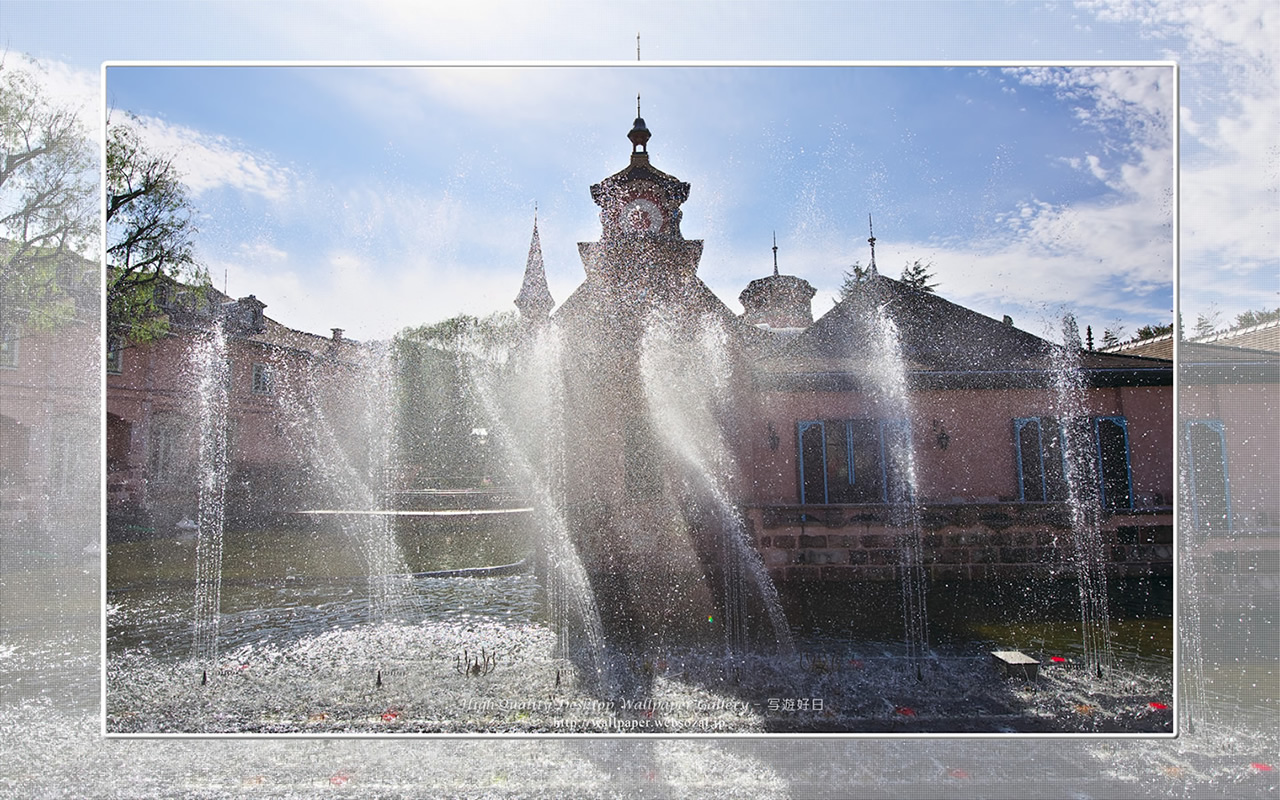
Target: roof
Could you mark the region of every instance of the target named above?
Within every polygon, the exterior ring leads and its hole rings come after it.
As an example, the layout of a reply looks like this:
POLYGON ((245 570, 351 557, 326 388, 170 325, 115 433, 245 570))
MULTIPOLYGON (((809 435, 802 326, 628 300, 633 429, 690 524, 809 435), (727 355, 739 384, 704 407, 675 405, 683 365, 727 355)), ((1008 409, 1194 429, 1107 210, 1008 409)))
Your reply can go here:
POLYGON ((347 339, 336 340, 331 337, 308 333, 290 328, 268 317, 264 317, 265 331, 243 337, 244 340, 270 346, 298 351, 318 357, 332 355, 349 355, 361 346, 358 342, 347 339))
POLYGON ((1125 342, 1111 347, 1100 348, 1100 352, 1119 353, 1171 360, 1174 355, 1174 336, 1171 332, 1157 336, 1125 342))
POLYGON ((1189 341, 1196 343, 1245 348, 1274 352, 1280 352, 1280 319, 1242 328, 1214 333, 1207 336, 1196 337, 1189 341))
POLYGON ((638 181, 651 183, 657 186, 667 195, 666 200, 672 206, 682 205, 688 198, 691 185, 650 165, 647 152, 633 153, 628 166, 590 187, 591 197, 596 204, 603 206, 612 187, 623 185, 638 181))
POLYGON ((1211 384, 1220 385, 1280 383, 1280 353, 1262 350, 1193 342, 1182 342, 1179 346, 1178 366, 1179 380, 1184 384, 1206 385, 1211 384))
POLYGON ((536 219, 535 219, 527 261, 521 288, 514 303, 523 315, 541 318, 545 318, 554 307, 555 303, 547 284, 536 219))
MULTIPOLYGON (((170 281, 172 294, 166 299, 162 306, 169 319, 171 329, 206 330, 216 311, 230 304, 246 304, 267 307, 252 295, 237 300, 209 285, 196 288, 176 281, 170 281)), ((288 327, 269 317, 262 315, 262 331, 232 334, 236 340, 249 342, 306 353, 313 356, 348 355, 360 346, 357 341, 309 333, 288 327)))
MULTIPOLYGON (((913 385, 944 388, 1046 385, 1054 357, 1062 351, 1061 346, 951 302, 934 293, 917 290, 891 278, 875 275, 855 294, 842 301, 801 334, 758 354, 758 366, 781 387, 851 389, 874 365, 874 354, 879 350, 877 317, 882 313, 896 326, 900 349, 913 385)), ((1082 350, 1079 354, 1081 368, 1093 385, 1171 385, 1172 362, 1164 359, 1082 350)))
MULTIPOLYGON (((570 296, 555 310, 553 317, 558 320, 589 318, 614 318, 620 316, 618 309, 620 302, 615 291, 606 284, 588 279, 578 286, 570 296)), ((688 311, 712 314, 736 325, 740 323, 739 318, 697 277, 668 288, 669 296, 661 298, 661 302, 673 302, 688 311)), ((638 312, 640 303, 632 303, 629 311, 638 312)))

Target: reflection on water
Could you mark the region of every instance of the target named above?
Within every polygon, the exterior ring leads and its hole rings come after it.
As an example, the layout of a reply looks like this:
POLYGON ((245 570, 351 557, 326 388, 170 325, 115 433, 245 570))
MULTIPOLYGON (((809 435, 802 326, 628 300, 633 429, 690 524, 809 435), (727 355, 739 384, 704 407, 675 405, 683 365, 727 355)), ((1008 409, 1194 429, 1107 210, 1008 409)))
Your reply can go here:
MULTIPOLYGON (((292 641, 327 630, 346 628, 371 621, 369 579, 356 544, 335 532, 283 531, 228 533, 225 539, 220 640, 225 650, 248 644, 292 641)), ((194 540, 185 538, 111 543, 108 554, 107 645, 110 654, 141 646, 158 659, 185 659, 194 611, 194 540)), ((538 612, 537 585, 530 575, 517 575, 483 580, 423 577, 411 579, 411 602, 400 616, 429 620, 474 615, 504 619, 532 620, 538 612)), ((518 560, 520 543, 496 543, 454 531, 409 538, 410 569, 426 572, 518 560)))
MULTIPOLYGON (((292 580, 281 586, 262 581, 224 585, 220 641, 228 652, 248 644, 284 644, 327 631, 345 629, 371 622, 366 580, 307 582, 292 580)), ((109 592, 107 612, 108 653, 119 653, 132 648, 145 648, 152 657, 167 660, 186 659, 189 655, 184 637, 192 625, 192 584, 171 583, 147 585, 138 584, 121 591, 109 592)), ((413 607, 401 613, 401 622, 454 621, 471 617, 513 621, 531 621, 539 614, 538 586, 530 575, 519 575, 485 579, 455 578, 422 578, 412 579, 413 607)))

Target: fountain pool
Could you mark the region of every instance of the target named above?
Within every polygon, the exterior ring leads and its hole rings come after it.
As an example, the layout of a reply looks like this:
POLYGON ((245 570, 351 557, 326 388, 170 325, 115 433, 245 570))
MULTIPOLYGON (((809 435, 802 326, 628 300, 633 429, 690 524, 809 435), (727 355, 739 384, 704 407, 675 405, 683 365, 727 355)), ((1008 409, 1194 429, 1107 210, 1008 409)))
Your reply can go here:
POLYGON ((558 648, 544 589, 533 572, 490 578, 414 578, 408 583, 413 601, 378 619, 372 614, 368 580, 346 537, 333 530, 230 532, 226 538, 219 656, 204 685, 189 648, 193 617, 195 543, 187 538, 112 544, 111 560, 132 568, 113 570, 108 582, 107 730, 114 734, 193 733, 502 733, 506 734, 868 732, 1106 732, 1158 734, 1172 731, 1171 626, 1167 617, 1136 618, 1113 624, 1116 668, 1103 682, 1087 672, 1077 622, 1068 615, 1058 622, 995 622, 951 635, 939 624, 919 682, 893 620, 880 639, 854 636, 834 618, 797 633, 792 653, 726 653, 721 646, 678 645, 658 653, 618 648, 609 655, 620 678, 615 694, 602 694, 558 648), (987 652, 1008 642, 1044 662, 1035 682, 1002 678, 987 652))

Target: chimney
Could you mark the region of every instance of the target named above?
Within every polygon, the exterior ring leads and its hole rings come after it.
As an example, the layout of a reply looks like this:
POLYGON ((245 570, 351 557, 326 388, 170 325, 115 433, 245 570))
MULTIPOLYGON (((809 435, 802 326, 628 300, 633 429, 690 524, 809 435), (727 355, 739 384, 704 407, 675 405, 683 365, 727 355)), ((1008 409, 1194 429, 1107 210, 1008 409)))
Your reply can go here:
POLYGON ((344 329, 338 328, 331 328, 332 336, 332 340, 335 344, 343 342, 344 329))

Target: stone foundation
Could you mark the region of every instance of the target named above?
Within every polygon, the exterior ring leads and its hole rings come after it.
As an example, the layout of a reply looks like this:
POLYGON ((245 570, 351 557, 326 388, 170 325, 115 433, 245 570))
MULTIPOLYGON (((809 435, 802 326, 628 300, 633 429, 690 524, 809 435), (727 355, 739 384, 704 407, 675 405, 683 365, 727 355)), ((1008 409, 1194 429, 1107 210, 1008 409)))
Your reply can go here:
MULTIPOLYGON (((1069 509, 1062 503, 929 504, 921 508, 923 563, 930 581, 999 581, 1050 578, 1074 571, 1069 509)), ((892 509, 882 505, 803 506, 791 505, 746 508, 747 527, 772 578, 777 584, 896 580, 900 555, 898 540, 902 534, 891 519, 892 509)), ((1102 522, 1108 576, 1119 578, 1173 575, 1173 515, 1171 507, 1108 512, 1102 522)))

